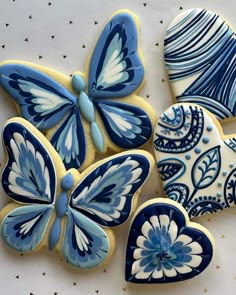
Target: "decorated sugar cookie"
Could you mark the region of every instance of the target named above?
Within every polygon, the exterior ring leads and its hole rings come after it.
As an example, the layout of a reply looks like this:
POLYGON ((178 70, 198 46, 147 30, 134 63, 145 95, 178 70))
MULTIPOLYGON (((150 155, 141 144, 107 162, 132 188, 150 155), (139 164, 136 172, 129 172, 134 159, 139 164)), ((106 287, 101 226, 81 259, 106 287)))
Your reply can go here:
POLYGON ((53 70, 38 65, 20 61, 5 61, 0 64, 0 84, 13 99, 17 106, 18 112, 26 119, 43 132, 60 155, 66 168, 84 169, 93 162, 96 152, 105 153, 109 148, 117 152, 123 150, 140 147, 148 141, 152 133, 152 127, 156 117, 151 107, 140 97, 135 94, 141 89, 144 78, 144 68, 138 42, 138 18, 129 11, 123 10, 114 14, 105 26, 87 63, 84 74, 75 71, 71 79, 53 70))
POLYGON ((235 82, 236 76, 236 66, 235 62, 236 52, 236 44, 235 33, 226 21, 219 15, 204 9, 190 9, 179 14, 171 23, 166 33, 165 44, 165 61, 172 90, 177 102, 185 102, 198 104, 206 108, 215 115, 218 119, 233 119, 236 115, 236 86, 235 82))
POLYGON ((1 236, 5 243, 14 250, 25 253, 38 250, 43 247, 60 252, 64 259, 72 266, 85 269, 93 268, 107 261, 113 252, 115 241, 111 228, 125 222, 135 208, 140 189, 147 178, 153 166, 153 158, 147 151, 135 150, 115 155, 92 165, 81 174, 75 169, 66 170, 59 156, 45 137, 32 125, 22 118, 13 118, 4 125, 3 138, 6 154, 6 162, 3 169, 2 178, 3 189, 12 200, 1 212, 1 236))
POLYGON ((169 199, 158 198, 148 201, 141 206, 136 213, 131 224, 127 246, 126 261, 126 281, 134 283, 165 283, 176 282, 192 278, 203 272, 208 266, 212 259, 214 248, 214 239, 208 230, 200 225, 189 221, 188 215, 184 208, 176 202, 169 199))
POLYGON ((235 135, 225 136, 219 123, 211 113, 199 106, 192 104, 175 104, 167 109, 159 118, 154 134, 154 144, 158 170, 164 185, 164 189, 168 197, 182 204, 187 211, 190 217, 194 217, 204 214, 216 212, 228 207, 235 206, 236 202, 236 142, 235 135))

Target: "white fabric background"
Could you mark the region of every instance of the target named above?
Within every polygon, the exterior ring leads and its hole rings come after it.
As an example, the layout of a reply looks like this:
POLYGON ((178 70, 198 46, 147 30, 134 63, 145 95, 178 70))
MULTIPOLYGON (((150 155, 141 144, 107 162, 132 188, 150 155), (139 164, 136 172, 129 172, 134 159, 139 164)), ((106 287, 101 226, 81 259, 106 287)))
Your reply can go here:
MULTIPOLYGON (((86 59, 107 19, 114 12, 119 9, 126 8, 132 10, 139 18, 141 26, 141 46, 146 60, 146 75, 147 81, 141 93, 155 109, 158 115, 172 103, 172 99, 168 84, 163 62, 163 42, 165 30, 170 22, 181 10, 196 7, 203 7, 222 14, 233 26, 235 22, 236 1, 227 0, 208 0, 203 1, 185 0, 121 0, 117 1, 101 0, 36 0, 0 0, 0 60, 11 59, 21 59, 51 67, 68 75, 77 70, 83 71, 86 59)), ((217 294, 232 295, 236 293, 236 237, 235 233, 236 207, 211 216, 202 217, 195 220, 208 228, 214 236, 216 241, 216 252, 213 261, 207 270, 199 277, 185 282, 163 285, 132 285, 125 282, 124 277, 125 251, 129 223, 116 230, 117 248, 110 264, 95 271, 76 271, 68 267, 65 263, 61 262, 57 254, 45 251, 32 255, 21 256, 13 253, 5 247, 0 239, 0 294, 31 294, 35 295, 46 294, 59 295, 72 294, 130 295, 155 294, 182 295, 217 294)), ((158 196, 162 196, 162 191, 156 170, 141 193, 140 202, 158 196)), ((6 119, 16 114, 15 109, 10 101, 6 101, 1 90, 0 95, 0 128, 6 119)), ((0 190, 0 209, 9 201, 5 194, 0 190)), ((226 133, 233 133, 236 128, 236 124, 228 123, 224 128, 226 133)), ((0 163, 4 158, 1 146, 0 155, 0 163)))

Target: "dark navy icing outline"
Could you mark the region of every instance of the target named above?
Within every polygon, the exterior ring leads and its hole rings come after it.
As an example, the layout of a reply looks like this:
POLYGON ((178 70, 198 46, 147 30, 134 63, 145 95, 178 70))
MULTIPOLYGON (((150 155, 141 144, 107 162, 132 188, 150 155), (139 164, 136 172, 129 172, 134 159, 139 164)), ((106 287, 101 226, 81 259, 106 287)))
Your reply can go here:
MULTIPOLYGON (((171 283, 185 280, 190 279, 198 275, 206 269, 211 261, 213 254, 213 247, 212 243, 205 233, 199 229, 194 228, 186 226, 186 218, 181 210, 173 204, 169 204, 164 202, 159 201, 159 202, 148 204, 138 212, 133 221, 130 230, 127 244, 126 257, 126 266, 125 277, 126 281, 131 283, 142 284, 154 284, 171 283), (142 235, 141 230, 144 223, 149 220, 151 216, 158 216, 163 214, 168 215, 170 219, 175 221, 178 227, 178 235, 185 234, 191 237, 200 244, 203 250, 202 255, 201 253, 202 260, 200 264, 195 270, 193 267, 191 273, 182 274, 178 273, 176 277, 171 277, 163 276, 162 278, 156 279, 150 277, 147 279, 138 279, 134 277, 131 273, 132 265, 134 261, 133 254, 135 249, 137 248, 136 243, 137 238, 142 235)), ((172 259, 166 251, 166 255, 162 254, 163 259, 172 259)), ((167 248, 168 243, 166 240, 165 244, 167 248)), ((153 245, 156 243, 152 240, 153 245)), ((149 257, 152 257, 151 253, 149 257)), ((164 252, 167 250, 165 248, 164 252)))

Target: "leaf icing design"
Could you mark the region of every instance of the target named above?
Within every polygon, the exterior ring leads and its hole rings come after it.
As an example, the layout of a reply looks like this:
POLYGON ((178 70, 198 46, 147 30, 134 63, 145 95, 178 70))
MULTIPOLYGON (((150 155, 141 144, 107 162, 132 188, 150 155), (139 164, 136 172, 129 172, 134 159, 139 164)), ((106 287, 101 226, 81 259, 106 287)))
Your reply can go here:
POLYGON ((221 161, 220 146, 216 146, 208 150, 201 155, 196 161, 193 166, 192 173, 191 172, 192 182, 193 184, 195 189, 201 189, 205 188, 213 183, 217 177, 219 173, 221 166, 221 161))
POLYGON ((171 183, 179 178, 184 174, 186 170, 186 166, 180 159, 174 158, 169 158, 158 162, 158 165, 157 165, 161 178, 162 181, 167 181, 166 185, 171 183))

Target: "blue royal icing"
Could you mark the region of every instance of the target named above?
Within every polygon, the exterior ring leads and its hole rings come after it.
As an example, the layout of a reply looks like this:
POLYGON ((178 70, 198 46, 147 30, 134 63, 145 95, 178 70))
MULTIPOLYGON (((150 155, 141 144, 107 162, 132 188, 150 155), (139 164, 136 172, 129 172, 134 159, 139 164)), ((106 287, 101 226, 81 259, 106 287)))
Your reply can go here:
POLYGON ((161 179, 161 180, 166 182, 166 186, 169 181, 172 182, 176 179, 177 179, 184 174, 186 170, 186 166, 184 162, 176 158, 170 158, 166 160, 159 161, 157 165, 161 179))
POLYGON ((94 144, 98 151, 103 152, 104 150, 104 139, 100 130, 96 122, 92 122, 91 125, 91 136, 93 139, 94 144))
POLYGON ((84 79, 78 74, 74 73, 76 74, 73 74, 71 84, 72 82, 72 86, 75 92, 79 93, 83 91, 85 91, 85 87, 86 87, 84 79))
POLYGON ((1 222, 1 234, 4 241, 9 247, 21 252, 29 252, 40 246, 43 239, 48 236, 48 249, 53 251, 62 237, 62 244, 61 251, 66 261, 76 267, 89 268, 99 266, 109 256, 110 246, 109 238, 102 227, 113 227, 124 223, 129 217, 132 211, 133 198, 137 193, 149 175, 151 167, 151 159, 148 154, 124 153, 109 158, 83 174, 75 185, 74 183, 73 174, 68 171, 57 185, 57 167, 63 168, 62 163, 55 152, 51 155, 52 148, 44 137, 33 126, 29 127, 29 123, 19 117, 16 121, 10 120, 5 126, 3 132, 3 138, 8 158, 2 174, 2 184, 5 191, 14 202, 22 205, 6 213, 1 222), (63 217, 65 222, 64 232, 62 233, 61 222, 63 217), (55 211, 55 216, 51 226, 52 211, 55 211), (61 188, 61 192, 57 196, 58 184, 61 188), (53 165, 55 160, 57 166, 53 165))
POLYGON ((212 236, 205 229, 203 230, 194 223, 189 222, 188 216, 182 207, 177 207, 175 202, 164 199, 155 199, 144 203, 134 218, 130 230, 127 244, 126 257, 126 268, 125 277, 128 282, 140 284, 165 283, 176 282, 193 278, 203 272, 208 266, 212 259, 214 246, 212 236))
POLYGON ((122 98, 133 94, 140 86, 144 77, 144 70, 142 62, 138 54, 138 37, 135 22, 130 13, 122 12, 114 15, 105 26, 97 42, 90 61, 87 86, 83 78, 76 72, 72 77, 71 84, 76 96, 52 78, 29 65, 18 63, 3 63, 0 67, 0 84, 13 98, 19 105, 22 116, 42 131, 54 129, 50 135, 50 140, 62 159, 67 169, 74 168, 78 169, 85 163, 87 158, 86 136, 81 116, 90 124, 90 135, 95 148, 100 152, 105 152, 106 148, 103 127, 111 141, 120 148, 135 148, 145 144, 152 134, 152 125, 147 113, 134 105, 123 103, 122 98), (103 125, 98 124, 95 114, 96 107, 101 117, 103 125))
POLYGON ((56 218, 51 228, 49 235, 49 249, 50 251, 54 249, 60 238, 61 234, 61 220, 65 215, 67 212, 68 203, 68 199, 67 192, 72 189, 73 185, 73 178, 71 174, 70 173, 66 175, 65 175, 61 181, 61 187, 63 191, 60 193, 57 199, 55 204, 56 218))
POLYGON ((144 68, 141 59, 139 58, 137 48, 138 48, 137 29, 133 18, 127 13, 119 13, 112 18, 107 24, 103 30, 97 42, 90 62, 88 90, 88 95, 93 98, 109 98, 124 97, 133 93, 141 84, 144 78, 144 68))
MULTIPOLYGON (((85 92, 81 92, 79 96, 78 103, 79 108, 84 117, 89 123, 95 122, 95 113, 94 106, 90 99, 89 98, 86 94, 85 92)), ((103 149, 104 151, 104 146, 103 149)))
POLYGON ((222 130, 215 124, 211 115, 201 107, 193 104, 189 105, 185 103, 172 106, 161 115, 156 126, 154 138, 154 146, 156 151, 157 164, 164 186, 165 192, 169 198, 182 204, 187 211, 190 217, 195 217, 204 214, 212 213, 236 205, 236 175, 235 171, 236 159, 234 162, 236 149, 236 141, 234 137, 225 139, 221 138, 222 130))
POLYGON ((218 15, 205 9, 191 9, 180 13, 172 22, 166 33, 164 55, 166 66, 173 91, 177 101, 178 102, 196 103, 204 107, 214 114, 217 118, 222 119, 231 118, 236 116, 236 85, 234 82, 236 78, 236 65, 235 61, 236 51, 236 42, 234 30, 218 15))

